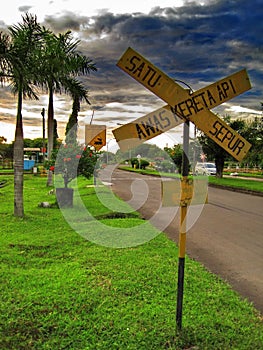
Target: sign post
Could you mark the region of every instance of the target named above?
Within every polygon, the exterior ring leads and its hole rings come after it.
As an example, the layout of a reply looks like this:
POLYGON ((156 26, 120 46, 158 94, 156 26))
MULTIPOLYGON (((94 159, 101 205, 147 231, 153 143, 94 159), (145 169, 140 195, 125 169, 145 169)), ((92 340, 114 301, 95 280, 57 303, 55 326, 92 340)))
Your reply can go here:
MULTIPOLYGON (((176 322, 178 330, 181 330, 182 326, 182 317, 183 301, 184 279, 185 258, 186 246, 186 227, 187 209, 188 205, 186 201, 180 205, 180 220, 179 243, 179 249, 178 272, 177 295, 177 303, 176 322)), ((181 191, 184 192, 184 184, 186 184, 188 180, 189 170, 189 121, 185 121, 183 128, 183 148, 182 171, 182 182, 181 191)), ((183 196, 183 193, 180 194, 183 196)))
MULTIPOLYGON (((123 70, 149 90, 166 102, 168 105, 143 117, 137 119, 134 123, 130 123, 120 128, 113 131, 115 137, 121 148, 125 149, 129 149, 133 139, 139 139, 139 142, 143 142, 184 122, 183 135, 183 149, 182 170, 180 208, 179 256, 178 267, 177 303, 176 322, 179 331, 182 327, 182 315, 184 280, 185 257, 186 247, 186 235, 187 227, 186 223, 187 215, 187 208, 192 199, 193 189, 188 177, 189 173, 189 160, 188 156, 189 146, 189 126, 190 120, 199 129, 236 159, 240 161, 244 158, 251 146, 249 143, 221 119, 209 110, 252 88, 245 69, 197 91, 191 94, 141 55, 131 48, 128 48, 116 65, 123 70)), ((168 195, 165 201, 169 204, 170 200, 168 195)))

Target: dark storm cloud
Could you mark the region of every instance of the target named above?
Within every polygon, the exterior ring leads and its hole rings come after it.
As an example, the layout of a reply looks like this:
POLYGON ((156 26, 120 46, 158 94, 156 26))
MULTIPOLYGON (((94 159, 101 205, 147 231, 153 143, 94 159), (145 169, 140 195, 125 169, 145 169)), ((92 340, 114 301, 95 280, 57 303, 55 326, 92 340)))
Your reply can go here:
MULTIPOLYGON (((106 103, 107 99, 111 97, 115 101, 125 103, 125 99, 136 101, 141 104, 150 102, 157 103, 158 99, 151 94, 146 93, 145 89, 116 67, 116 63, 128 46, 132 47, 173 78, 185 81, 195 90, 246 67, 254 86, 253 91, 257 96, 261 96, 262 86, 262 80, 261 65, 263 53, 262 26, 262 4, 258 1, 221 1, 209 2, 205 6, 191 1, 179 8, 166 8, 156 7, 148 14, 127 14, 115 15, 111 13, 102 13, 83 24, 81 34, 83 52, 94 59, 97 64, 98 72, 91 77, 92 89, 96 88, 95 100, 106 103), (110 91, 110 95, 105 94, 106 91, 110 91), (93 41, 89 40, 93 35, 93 41)), ((242 96, 235 99, 242 101, 242 96)), ((256 106, 255 102, 249 105, 256 106)))
POLYGON ((78 16, 75 14, 69 11, 68 11, 63 14, 63 15, 58 17, 54 15, 45 17, 45 22, 50 28, 56 32, 65 32, 69 30, 74 31, 78 31, 82 29, 83 24, 88 25, 89 25, 89 18, 85 16, 78 16))
MULTIPOLYGON (((204 1, 202 6, 198 1, 185 1, 183 6, 166 8, 158 7, 152 8, 148 14, 137 13, 127 14, 114 14, 105 10, 100 11, 97 16, 91 16, 87 13, 83 12, 81 16, 71 12, 65 12, 61 15, 46 16, 43 24, 56 32, 64 32, 70 29, 80 41, 79 49, 82 53, 91 58, 96 64, 98 71, 81 78, 89 92, 89 98, 92 104, 90 107, 82 105, 83 109, 87 108, 102 112, 107 120, 107 112, 116 112, 119 116, 117 122, 124 123, 142 115, 134 113, 133 108, 140 106, 150 108, 154 110, 166 104, 134 80, 116 66, 118 60, 129 46, 136 50, 174 79, 178 79, 184 81, 196 90, 233 73, 243 68, 247 68, 253 89, 217 108, 221 115, 225 115, 225 109, 234 104, 257 110, 261 113, 263 74, 262 66, 263 52, 263 11, 262 0, 241 0, 237 1, 225 0, 204 1)), ((19 11, 25 11, 27 6, 21 7, 19 11)), ((69 104, 65 114, 72 109, 69 104)), ((58 108, 58 113, 62 115, 63 111, 58 108)))

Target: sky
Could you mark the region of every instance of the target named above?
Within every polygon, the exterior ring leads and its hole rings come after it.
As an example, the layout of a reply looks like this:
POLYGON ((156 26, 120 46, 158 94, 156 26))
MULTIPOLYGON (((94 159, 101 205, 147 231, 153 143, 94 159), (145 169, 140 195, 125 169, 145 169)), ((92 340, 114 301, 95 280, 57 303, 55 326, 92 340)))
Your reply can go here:
MULTIPOLYGON (((8 5, 1 9, 0 18, 0 31, 7 31, 9 26, 21 22, 23 14, 27 12, 37 16, 38 22, 57 33, 62 33, 71 30, 75 38, 80 40, 79 50, 96 64, 97 70, 81 80, 89 91, 90 105, 82 103, 79 115, 79 135, 82 140, 85 123, 102 124, 107 126, 107 146, 109 150, 115 146, 111 130, 119 126, 130 122, 165 105, 163 101, 122 71, 116 64, 127 48, 131 47, 145 57, 173 79, 181 80, 190 86, 193 90, 197 90, 246 67, 253 88, 216 108, 212 111, 222 117, 228 115, 234 118, 249 118, 262 115, 263 59, 263 11, 262 0, 198 0, 194 1, 182 0, 171 0, 154 1, 150 0, 110 1, 56 0, 52 1, 34 0, 9 0, 8 5)), ((41 94, 38 101, 23 100, 24 138, 42 137, 42 118, 40 113, 43 107, 47 110, 47 95, 41 94)), ((9 143, 14 140, 17 100, 6 87, 0 87, 0 136, 6 137, 9 143)), ((71 99, 65 95, 55 95, 55 118, 58 124, 59 138, 64 139, 65 127, 71 111, 71 99)), ((161 147, 169 146, 182 141, 182 127, 179 126, 151 140, 161 147)))

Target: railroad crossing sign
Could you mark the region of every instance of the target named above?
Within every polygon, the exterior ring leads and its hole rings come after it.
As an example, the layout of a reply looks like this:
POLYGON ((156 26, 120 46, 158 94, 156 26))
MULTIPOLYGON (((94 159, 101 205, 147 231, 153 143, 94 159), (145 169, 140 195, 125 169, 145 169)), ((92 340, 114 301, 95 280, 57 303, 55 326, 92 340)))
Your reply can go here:
MULTIPOLYGON (((250 89, 251 87, 246 71, 242 70, 236 73, 191 94, 172 79, 131 48, 128 48, 118 62, 117 65, 136 80, 166 102, 168 105, 129 124, 113 131, 117 141, 123 148, 131 146, 126 140, 131 138, 145 141, 164 131, 184 122, 184 150, 187 154, 189 139, 189 130, 186 126, 191 122, 235 158, 241 162, 251 146, 248 142, 222 120, 209 110, 250 89), (168 116, 166 111, 171 112, 168 116), (174 120, 175 116, 179 119, 174 120)), ((178 328, 181 329, 182 323, 182 312, 185 256, 186 246, 186 228, 187 208, 190 204, 198 204, 205 203, 208 194, 201 186, 193 187, 192 181, 188 177, 188 169, 189 163, 187 157, 182 157, 182 180, 163 184, 163 206, 180 205, 179 254, 177 296, 177 311, 176 320, 178 328), (169 191, 164 191, 165 187, 169 191)))
MULTIPOLYGON (((201 130, 209 137, 240 162, 244 158, 251 146, 247 141, 222 120, 209 110, 250 89, 251 85, 245 69, 238 72, 191 94, 177 83, 142 56, 131 48, 128 48, 116 65, 119 67, 144 86, 167 103, 168 105, 144 117, 138 119, 135 122, 114 130, 113 132, 118 142, 127 139, 128 134, 130 138, 137 134, 136 138, 147 140, 156 136, 162 132, 170 129, 184 121, 189 120, 195 124, 197 128, 201 130), (169 117, 165 111, 169 111, 170 107, 169 117)), ((129 143, 123 143, 124 147, 129 143)))
POLYGON ((92 124, 90 125, 85 125, 85 141, 86 145, 88 145, 92 146, 98 151, 104 146, 106 145, 106 125, 100 125, 92 124))

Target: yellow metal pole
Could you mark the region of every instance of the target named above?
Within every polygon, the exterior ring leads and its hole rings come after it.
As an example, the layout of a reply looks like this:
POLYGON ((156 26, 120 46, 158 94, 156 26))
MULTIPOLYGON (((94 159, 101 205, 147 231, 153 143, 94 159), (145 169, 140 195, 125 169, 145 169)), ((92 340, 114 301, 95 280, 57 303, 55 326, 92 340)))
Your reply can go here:
POLYGON ((179 244, 179 258, 183 258, 185 257, 186 247, 186 223, 187 209, 187 205, 180 207, 180 225, 179 244))
POLYGON ((183 302, 184 280, 185 257, 186 247, 186 228, 187 206, 187 199, 188 195, 187 190, 188 186, 189 162, 188 156, 189 146, 189 121, 184 123, 183 140, 183 148, 182 171, 181 193, 180 216, 180 221, 179 244, 179 249, 178 272, 177 297, 177 308, 176 319, 177 329, 180 331, 182 328, 182 318, 183 302))

